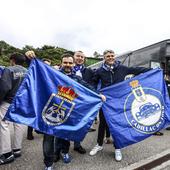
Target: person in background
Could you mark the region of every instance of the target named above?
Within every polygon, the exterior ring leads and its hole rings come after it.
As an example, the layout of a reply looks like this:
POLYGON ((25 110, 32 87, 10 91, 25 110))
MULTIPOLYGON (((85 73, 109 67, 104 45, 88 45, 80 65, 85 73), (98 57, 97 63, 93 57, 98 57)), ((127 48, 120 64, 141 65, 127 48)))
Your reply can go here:
POLYGON ((14 97, 23 79, 27 70, 27 69, 23 67, 23 65, 25 61, 25 56, 19 53, 15 53, 10 56, 10 64, 11 66, 4 68, 0 81, 0 132, 0 165, 9 163, 15 160, 13 159, 21 156, 23 134, 25 130, 25 126, 20 124, 10 122, 6 120, 3 120, 4 117, 12 100, 14 97), (13 125, 14 129, 13 144, 13 146, 11 140, 10 125, 13 125))
POLYGON ((54 65, 53 68, 56 68, 54 69, 58 70, 60 69, 60 65, 54 65))
MULTIPOLYGON (((170 71, 166 71, 168 72, 163 74, 165 74, 164 78, 166 83, 169 96, 170 96, 170 71)), ((170 126, 165 129, 169 131, 170 131, 170 126)), ((163 70, 165 70, 164 68, 163 70)))
POLYGON ((47 58, 43 58, 42 61, 47 64, 50 65, 51 65, 51 60, 47 58))

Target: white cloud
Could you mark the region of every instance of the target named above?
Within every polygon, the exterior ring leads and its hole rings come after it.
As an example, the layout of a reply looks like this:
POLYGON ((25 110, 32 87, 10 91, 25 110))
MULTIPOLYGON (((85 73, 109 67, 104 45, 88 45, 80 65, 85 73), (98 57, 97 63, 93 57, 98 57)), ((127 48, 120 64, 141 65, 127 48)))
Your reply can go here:
POLYGON ((82 50, 90 56, 95 51, 101 52, 105 49, 111 48, 118 53, 136 49, 169 38, 170 34, 169 9, 170 4, 169 0, 148 0, 99 0, 54 0, 14 0, 16 1, 9 0, 1 1, 0 14, 0 20, 1 24, 0 31, 0 39, 4 40, 13 45, 18 47, 22 47, 27 44, 37 47, 45 44, 58 46, 72 50, 82 50))

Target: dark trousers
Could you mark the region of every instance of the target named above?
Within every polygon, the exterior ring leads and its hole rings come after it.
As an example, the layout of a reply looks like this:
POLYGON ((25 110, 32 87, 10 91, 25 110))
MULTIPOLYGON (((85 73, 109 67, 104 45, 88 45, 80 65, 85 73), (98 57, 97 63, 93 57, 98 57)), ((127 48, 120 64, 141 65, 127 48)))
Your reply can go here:
POLYGON ((27 133, 27 137, 32 137, 33 135, 33 128, 29 126, 28 125, 27 133))
POLYGON ((52 165, 54 161, 54 155, 59 155, 61 151, 63 153, 68 153, 69 151, 70 143, 71 142, 60 138, 56 138, 56 137, 50 135, 44 134, 43 143, 43 151, 44 159, 44 163, 47 167, 52 166, 52 165))
POLYGON ((44 159, 44 163, 47 167, 52 166, 52 165, 54 161, 54 155, 55 149, 54 151, 55 146, 54 148, 55 142, 55 137, 50 135, 44 134, 43 143, 43 151, 44 159))
POLYGON ((82 145, 81 144, 80 142, 74 142, 74 148, 78 148, 82 145))
POLYGON ((106 138, 110 138, 110 131, 108 125, 106 123, 106 138))
POLYGON ((100 109, 99 114, 99 124, 98 135, 97 142, 99 145, 100 146, 104 145, 103 144, 104 137, 105 135, 105 130, 106 132, 106 136, 107 138, 110 137, 110 132, 104 116, 102 109, 100 109))
POLYGON ((55 144, 55 154, 59 154, 60 152, 64 153, 68 153, 69 151, 70 145, 70 141, 65 140, 60 138, 57 138, 55 144))

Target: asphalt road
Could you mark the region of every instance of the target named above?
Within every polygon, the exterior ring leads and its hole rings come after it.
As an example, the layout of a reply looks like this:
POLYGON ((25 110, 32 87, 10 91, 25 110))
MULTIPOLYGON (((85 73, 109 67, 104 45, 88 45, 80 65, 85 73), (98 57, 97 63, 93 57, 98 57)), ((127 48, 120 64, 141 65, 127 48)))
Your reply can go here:
MULTIPOLYGON (((54 170, 117 170, 123 168, 128 169, 129 165, 140 161, 155 155, 164 151, 170 148, 170 131, 164 130, 164 136, 153 136, 141 142, 127 147, 122 149, 123 155, 123 160, 120 162, 116 162, 114 158, 114 149, 112 144, 104 144, 104 148, 101 152, 94 156, 90 156, 89 153, 92 147, 96 145, 97 131, 88 133, 84 140, 82 144, 87 151, 86 155, 81 155, 73 150, 73 144, 71 144, 70 151, 72 158, 71 163, 67 164, 63 163, 62 160, 54 164, 54 170)), ((9 164, 0 166, 0 170, 42 170, 44 169, 42 149, 42 142, 43 136, 38 134, 34 133, 34 140, 30 141, 26 140, 26 132, 25 134, 23 143, 22 156, 18 158, 13 162, 9 164)), ((97 129, 98 125, 95 125, 97 129)))

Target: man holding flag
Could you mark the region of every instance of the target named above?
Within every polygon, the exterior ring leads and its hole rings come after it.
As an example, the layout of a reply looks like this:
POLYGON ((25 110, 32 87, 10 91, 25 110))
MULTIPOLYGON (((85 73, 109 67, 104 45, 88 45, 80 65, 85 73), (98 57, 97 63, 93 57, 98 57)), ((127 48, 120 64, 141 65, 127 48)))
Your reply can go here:
POLYGON ((147 72, 139 75, 133 78, 105 88, 100 91, 107 97, 107 102, 104 103, 102 107, 108 126, 109 124, 110 131, 114 140, 114 144, 118 150, 120 149, 139 142, 149 137, 154 134, 154 133, 166 128, 170 123, 170 102, 169 97, 164 79, 163 72, 160 68, 154 69, 147 72))
MULTIPOLYGON (((72 79, 78 82, 86 87, 95 91, 95 89, 93 89, 93 87, 86 83, 88 82, 84 81, 83 80, 81 77, 77 76, 75 70, 73 69, 74 63, 74 56, 73 58, 72 54, 66 53, 67 54, 63 54, 61 58, 61 69, 58 71, 60 71, 72 79)), ((61 155, 65 163, 69 163, 70 161, 70 157, 68 153, 69 152, 70 142, 66 140, 57 138, 59 139, 56 140, 56 153, 54 154, 58 154, 58 157, 60 152, 61 152, 61 155)), ((81 147, 80 142, 74 142, 78 145, 77 148, 78 149, 82 152, 84 153, 84 148, 81 147)), ((105 96, 101 95, 101 96, 104 102, 105 100, 105 96)))
POLYGON ((79 77, 73 74, 72 69, 74 65, 74 61, 73 56, 68 55, 64 54, 62 58, 62 65, 61 72, 35 59, 31 63, 28 73, 25 78, 14 99, 5 117, 8 120, 28 125, 51 136, 50 142, 46 141, 43 145, 44 155, 44 162, 46 166, 46 169, 52 169, 52 166, 54 158, 54 143, 53 136, 57 136, 58 139, 63 139, 66 141, 70 141, 70 140, 79 142, 83 140, 88 130, 92 124, 94 119, 96 116, 98 111, 102 104, 101 99, 105 100, 105 98, 102 94, 101 97, 94 91, 87 89, 91 87, 79 77), (84 87, 83 85, 88 86, 84 87), (80 83, 84 85, 78 84, 80 83))
MULTIPOLYGON (((94 77, 94 83, 96 86, 96 88, 98 84, 101 80, 101 88, 104 88, 120 82, 125 80, 127 76, 132 76, 137 75, 141 73, 143 73, 149 70, 150 69, 139 67, 133 67, 129 68, 125 66, 120 64, 120 62, 115 60, 115 55, 114 51, 110 50, 107 50, 103 52, 104 58, 104 62, 102 66, 98 69, 96 71, 94 77)), ((91 157, 92 156, 96 154, 97 154, 97 152, 102 150, 103 148, 103 142, 106 126, 107 126, 104 114, 102 108, 99 113, 99 120, 100 120, 98 133, 97 144, 90 152, 91 157)), ((114 144, 115 148, 115 157, 116 161, 121 161, 122 159, 122 154, 120 149, 114 144)), ((111 104, 114 105, 114 103, 111 104)))

